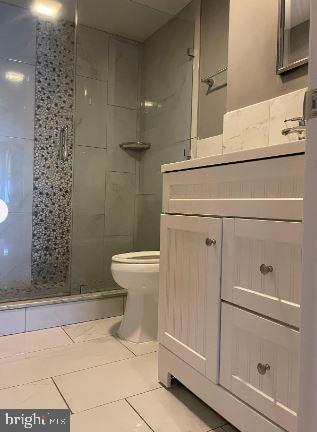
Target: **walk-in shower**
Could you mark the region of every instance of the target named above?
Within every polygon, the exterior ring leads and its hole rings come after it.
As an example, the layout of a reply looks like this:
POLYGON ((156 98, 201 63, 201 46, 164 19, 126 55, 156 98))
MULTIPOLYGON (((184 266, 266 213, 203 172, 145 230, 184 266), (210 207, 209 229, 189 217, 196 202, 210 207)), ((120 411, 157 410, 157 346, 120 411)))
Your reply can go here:
POLYGON ((149 7, 146 1, 114 0, 53 0, 7 0, 0 3, 0 302, 14 301, 108 291, 116 288, 110 271, 111 257, 115 254, 137 250, 159 250, 159 221, 161 205, 161 164, 184 159, 184 155, 190 146, 191 129, 192 59, 188 53, 193 52, 194 18, 190 4, 182 10, 166 11, 149 7))

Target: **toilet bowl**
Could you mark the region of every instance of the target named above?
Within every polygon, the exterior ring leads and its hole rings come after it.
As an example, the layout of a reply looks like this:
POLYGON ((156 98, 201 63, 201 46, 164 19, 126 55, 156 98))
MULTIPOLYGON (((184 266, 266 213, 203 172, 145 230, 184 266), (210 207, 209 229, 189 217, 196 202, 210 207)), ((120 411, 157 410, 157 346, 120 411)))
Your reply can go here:
POLYGON ((159 272, 159 267, 160 251, 148 251, 144 252, 135 252, 112 256, 111 272, 117 285, 128 290, 124 317, 118 332, 118 336, 123 339, 136 343, 140 343, 157 340, 158 302, 159 272))

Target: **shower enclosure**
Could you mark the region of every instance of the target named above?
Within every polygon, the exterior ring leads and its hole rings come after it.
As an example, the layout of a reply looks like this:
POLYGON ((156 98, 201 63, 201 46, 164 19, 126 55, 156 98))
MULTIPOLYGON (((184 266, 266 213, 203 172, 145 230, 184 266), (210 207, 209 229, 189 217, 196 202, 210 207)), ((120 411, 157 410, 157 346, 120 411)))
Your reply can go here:
POLYGON ((188 53, 193 52, 194 16, 192 4, 177 12, 166 12, 148 7, 145 1, 115 0, 68 0, 50 1, 7 0, 0 3, 0 302, 27 300, 39 298, 108 291, 116 288, 110 272, 111 255, 136 250, 159 250, 159 223, 161 204, 161 164, 183 159, 190 146, 191 126, 192 60, 188 53), (134 150, 124 149, 123 143, 133 143, 134 150), (140 142, 150 144, 143 150, 138 147, 140 142), (128 20, 132 12, 137 19, 128 20))

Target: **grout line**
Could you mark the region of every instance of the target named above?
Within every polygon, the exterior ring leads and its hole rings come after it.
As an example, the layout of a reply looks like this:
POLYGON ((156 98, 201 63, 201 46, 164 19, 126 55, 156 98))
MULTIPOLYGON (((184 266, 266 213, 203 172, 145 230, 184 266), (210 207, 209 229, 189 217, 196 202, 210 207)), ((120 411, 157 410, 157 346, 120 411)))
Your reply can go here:
MULTIPOLYGON (((61 377, 80 372, 98 368, 113 364, 130 360, 134 360, 144 356, 154 354, 154 352, 152 353, 148 353, 142 354, 138 356, 135 355, 130 357, 125 357, 120 359, 105 363, 92 366, 86 367, 80 369, 76 369, 72 371, 59 374, 55 375, 52 377, 48 376, 42 377, 37 380, 24 382, 18 384, 10 385, 0 388, 0 391, 5 389, 14 388, 38 382, 49 379, 50 378, 56 378, 61 377)), ((124 347, 126 348, 128 352, 130 352, 129 348, 124 347)), ((69 346, 67 347, 71 346, 73 345, 67 345, 69 346)), ((153 390, 148 390, 151 391, 153 390)))
POLYGON ((76 344, 75 340, 67 333, 63 326, 59 327, 66 335, 74 344, 76 344))
POLYGON ((134 353, 130 348, 125 345, 124 344, 118 337, 114 336, 113 336, 115 340, 117 340, 120 344, 131 352, 135 357, 140 357, 134 353))
MULTIPOLYGON (((113 364, 130 360, 134 360, 144 356, 154 354, 154 352, 152 353, 147 353, 136 356, 134 353, 134 357, 126 357, 116 360, 97 365, 87 367, 69 372, 64 373, 56 375, 54 375, 54 378, 60 377, 68 375, 75 373, 89 370, 109 365, 113 365, 113 364)), ((129 353, 131 353, 129 349, 125 347, 129 353)), ((43 380, 44 378, 40 379, 43 380)))
POLYGON ((60 395, 68 408, 71 414, 73 414, 73 412, 70 407, 65 398, 60 390, 53 377, 49 378, 51 379, 57 390, 60 395))
POLYGON ((153 428, 150 425, 144 418, 133 406, 128 400, 127 398, 124 399, 126 402, 132 409, 144 422, 149 428, 151 431, 155 432, 153 428))
POLYGON ((158 390, 162 388, 161 384, 160 387, 155 388, 150 390, 143 391, 139 393, 132 394, 132 395, 120 398, 109 402, 103 403, 102 403, 99 405, 95 406, 73 413, 74 415, 83 413, 91 411, 97 408, 105 407, 109 405, 124 401, 128 401, 125 399, 138 396, 158 390))
MULTIPOLYGON (((97 368, 127 360, 135 359, 136 357, 137 356, 132 357, 132 356, 128 357, 120 358, 120 359, 105 363, 77 369, 67 372, 55 375, 53 375, 54 378, 61 377, 75 373, 97 368)), ((39 382, 53 377, 50 376, 46 376, 42 377, 37 380, 32 381, 28 381, 12 385, 9 385, 5 387, 0 387, 0 391, 2 390, 23 386, 29 384, 39 382)), ((70 347, 80 344, 78 343, 77 343, 73 345, 67 345, 63 347, 70 347)), ((1 359, 0 360, 7 360, 11 358, 12 357, 9 357, 1 359)), ((15 356, 20 356, 25 354, 23 353, 19 354, 15 356)), ((41 352, 48 351, 46 350, 42 350, 41 352)), ((130 352, 128 349, 126 351, 130 352)), ((86 343, 84 342, 79 342, 82 343, 86 343)), ((29 354, 33 354, 31 353, 26 353, 29 354)), ((25 358, 22 360, 26 360, 25 358)))

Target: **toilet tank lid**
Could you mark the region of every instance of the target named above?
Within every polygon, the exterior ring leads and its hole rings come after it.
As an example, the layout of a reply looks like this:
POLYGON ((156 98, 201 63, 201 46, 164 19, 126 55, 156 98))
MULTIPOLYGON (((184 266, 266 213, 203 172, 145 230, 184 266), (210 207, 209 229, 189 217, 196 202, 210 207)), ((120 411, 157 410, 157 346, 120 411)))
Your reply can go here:
POLYGON ((112 261, 115 262, 123 263, 130 264, 128 263, 135 264, 158 264, 160 259, 160 251, 144 251, 140 252, 135 252, 120 254, 116 255, 112 257, 112 261))

